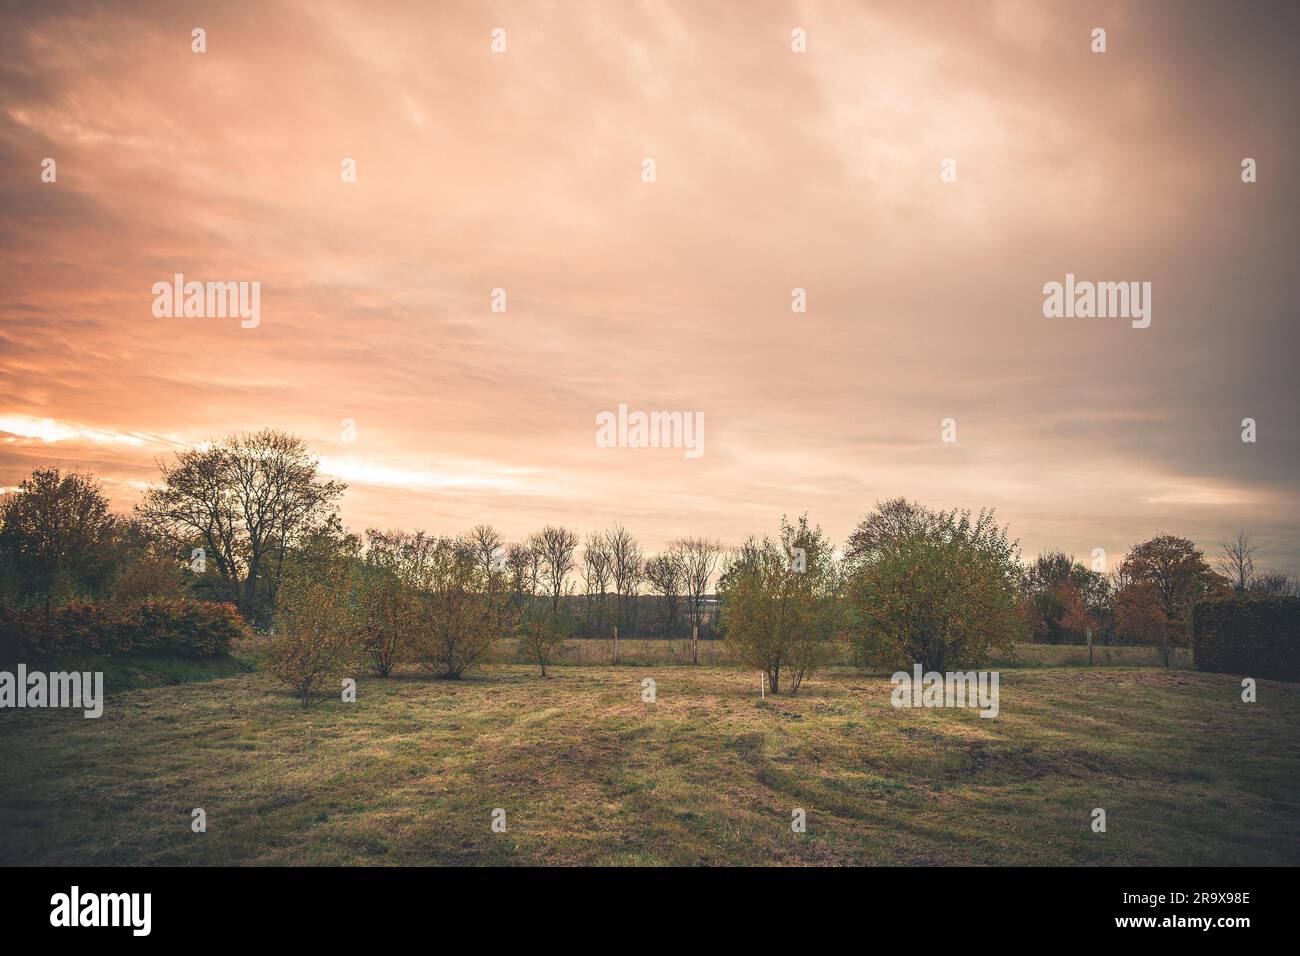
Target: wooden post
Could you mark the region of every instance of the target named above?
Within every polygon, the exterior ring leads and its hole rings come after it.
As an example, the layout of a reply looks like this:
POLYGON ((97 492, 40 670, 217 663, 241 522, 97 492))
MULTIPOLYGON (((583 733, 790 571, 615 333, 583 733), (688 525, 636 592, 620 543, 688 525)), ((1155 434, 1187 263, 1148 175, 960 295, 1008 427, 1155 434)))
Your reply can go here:
POLYGON ((613 661, 616 665, 618 661, 618 626, 614 624, 613 631, 613 661))
POLYGON ((1088 660, 1089 666, 1093 666, 1093 645, 1091 628, 1086 631, 1087 638, 1088 654, 1088 660))

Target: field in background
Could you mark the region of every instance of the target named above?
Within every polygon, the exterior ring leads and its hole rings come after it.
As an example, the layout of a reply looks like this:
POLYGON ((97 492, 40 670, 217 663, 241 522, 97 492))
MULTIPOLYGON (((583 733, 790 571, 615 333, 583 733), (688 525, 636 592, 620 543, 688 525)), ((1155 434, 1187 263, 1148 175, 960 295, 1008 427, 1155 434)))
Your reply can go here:
MULTIPOLYGON (((1088 661, 1087 646, 1019 644, 992 659, 988 667, 1086 666, 1088 661)), ((691 648, 689 639, 625 639, 618 642, 618 665, 691 664, 691 648)), ((609 665, 615 663, 613 641, 601 639, 575 639, 567 641, 557 659, 559 663, 577 665, 609 665)), ((1099 647, 1094 648, 1094 666, 1154 666, 1163 664, 1159 647, 1129 646, 1099 647)), ((699 645, 699 664, 729 666, 736 663, 733 655, 723 640, 700 640, 699 645)), ((495 647, 495 657, 502 662, 518 662, 517 640, 505 638, 495 647)), ((1171 667, 1192 668, 1190 652, 1184 648, 1174 648, 1171 653, 1171 667)), ((841 646, 833 649, 832 663, 849 664, 848 648, 841 646)))
POLYGON ((887 678, 839 669, 814 677, 797 698, 759 698, 756 679, 736 667, 559 667, 548 681, 524 665, 497 665, 474 678, 452 683, 414 677, 362 678, 357 704, 330 700, 307 712, 262 673, 116 694, 99 721, 68 712, 9 711, 0 720, 0 863, 121 864, 461 864, 465 863, 720 864, 1294 864, 1300 862, 1300 739, 1300 686, 1261 681, 1258 704, 1242 704, 1238 678, 1182 670, 1038 667, 1003 673, 1000 717, 986 720, 967 710, 895 710, 887 678), (209 832, 191 833, 191 809, 205 808, 209 832), (1091 832, 1092 808, 1107 809, 1108 833, 1091 832), (807 810, 808 833, 791 833, 792 809, 807 810), (657 681, 657 704, 643 704, 641 680, 657 681), (506 833, 491 832, 492 810, 507 813, 506 833))

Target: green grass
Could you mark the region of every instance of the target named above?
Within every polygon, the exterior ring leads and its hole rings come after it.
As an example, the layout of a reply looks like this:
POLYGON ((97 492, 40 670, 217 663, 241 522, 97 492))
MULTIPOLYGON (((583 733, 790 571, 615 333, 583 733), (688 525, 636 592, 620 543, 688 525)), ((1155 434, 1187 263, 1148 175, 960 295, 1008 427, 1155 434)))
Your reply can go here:
POLYGON ((797 697, 759 699, 757 675, 724 667, 558 667, 547 681, 525 666, 504 663, 458 683, 406 676, 360 679, 357 704, 330 700, 304 713, 292 697, 259 673, 116 693, 98 721, 71 712, 9 711, 0 714, 0 862, 28 864, 1292 864, 1300 862, 1300 686, 1261 681, 1258 704, 1243 704, 1238 678, 1164 669, 1028 667, 1002 673, 1000 717, 981 720, 975 711, 892 709, 888 678, 840 669, 814 677, 797 697), (1091 833, 1090 813, 1098 805, 1108 811, 1108 833, 1091 833), (208 833, 190 832, 191 809, 206 809, 208 833), (791 810, 806 809, 808 833, 791 833, 791 810), (643 677, 657 680, 657 704, 641 702, 643 677), (507 832, 491 832, 491 812, 506 809, 507 832))
POLYGON ((241 656, 222 656, 201 658, 163 654, 154 655, 130 654, 116 657, 98 655, 72 656, 62 658, 56 663, 39 669, 53 671, 100 671, 104 673, 104 682, 107 693, 114 694, 129 690, 213 680, 253 671, 255 667, 251 660, 241 656))

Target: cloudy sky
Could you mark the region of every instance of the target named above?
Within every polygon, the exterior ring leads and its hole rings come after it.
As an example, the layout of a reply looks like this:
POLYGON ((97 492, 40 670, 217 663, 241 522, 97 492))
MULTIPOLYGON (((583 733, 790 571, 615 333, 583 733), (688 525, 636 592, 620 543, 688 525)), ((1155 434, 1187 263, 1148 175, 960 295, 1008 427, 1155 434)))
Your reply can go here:
POLYGON ((686 532, 735 541, 805 510, 838 541, 878 499, 903 494, 938 507, 995 507, 1029 556, 1047 548, 1117 554, 1159 530, 1189 535, 1208 550, 1243 525, 1254 534, 1266 566, 1300 571, 1297 397, 1300 72, 1296 15, 1288 4, 958 2, 596 3, 43 2, 0 7, 0 488, 49 463, 93 471, 122 510, 156 474, 155 459, 218 435, 270 426, 306 436, 328 472, 347 481, 347 524, 455 532, 489 519, 513 540, 549 521, 589 530, 620 518, 651 550, 686 532), (1124 318, 1044 318, 1043 285, 1069 273, 1086 280, 1151 282, 1152 325, 1137 330, 1124 318), (703 413, 705 453, 596 446, 596 414, 619 407, 703 413), (237 318, 155 318, 153 285, 179 272, 188 280, 260 282, 261 324, 243 329, 237 318), (1243 158, 1257 161, 1258 182, 1242 183, 1243 158), (792 289, 806 289, 807 312, 792 312, 792 289), (1257 421, 1257 442, 1240 440, 1245 417, 1257 421), (1106 29, 1106 53, 1091 51, 1095 27, 1106 29), (206 53, 191 51, 194 28, 206 31, 206 53), (806 53, 792 51, 793 29, 806 30, 806 53), (507 290, 505 313, 490 310, 496 288, 507 290), (943 419, 956 421, 956 442, 941 441, 943 419), (506 52, 492 52, 493 29, 505 29, 506 52), (356 182, 343 182, 343 159, 356 160, 356 182), (42 181, 44 159, 56 160, 56 181, 42 181))

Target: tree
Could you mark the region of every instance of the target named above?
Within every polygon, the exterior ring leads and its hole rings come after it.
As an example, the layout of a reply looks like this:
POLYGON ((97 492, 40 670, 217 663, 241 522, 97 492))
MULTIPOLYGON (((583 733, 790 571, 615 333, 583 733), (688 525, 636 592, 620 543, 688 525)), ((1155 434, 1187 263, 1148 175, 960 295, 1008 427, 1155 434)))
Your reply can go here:
POLYGON ((1251 544, 1251 536, 1242 528, 1235 539, 1221 541, 1221 554, 1218 560, 1219 568, 1239 594, 1249 591, 1254 578, 1254 557, 1256 550, 1251 544))
POLYGON ((434 538, 418 583, 417 654, 436 676, 448 679, 459 679, 469 670, 486 661, 502 627, 504 590, 501 585, 503 572, 482 565, 472 539, 434 538))
POLYGON ((556 571, 564 566, 561 550, 563 539, 560 529, 549 529, 529 537, 527 544, 511 549, 507 557, 510 587, 513 594, 517 617, 517 629, 520 655, 538 664, 543 678, 548 677, 547 668, 564 643, 572 622, 560 613, 555 582, 564 580, 556 571), (542 550, 549 536, 556 553, 549 560, 542 550))
POLYGON ((611 572, 610 556, 604 535, 594 532, 588 538, 584 549, 583 566, 583 578, 586 602, 586 624, 588 633, 602 633, 605 616, 606 591, 611 572))
POLYGON ((15 593, 19 604, 42 603, 48 618, 53 601, 79 597, 96 597, 111 582, 119 528, 117 519, 109 512, 109 504, 98 483, 89 474, 63 473, 57 468, 37 469, 19 484, 18 493, 6 497, 0 510, 0 563, 7 587, 15 593))
POLYGON ((503 572, 505 548, 504 542, 499 532, 490 525, 480 524, 471 529, 467 537, 484 582, 493 583, 492 574, 503 572))
POLYGON ((1088 632, 1104 620, 1108 582, 1104 576, 1088 569, 1063 552, 1048 552, 1038 557, 1025 573, 1020 611, 1032 640, 1048 644, 1079 643, 1085 640, 1088 632))
POLYGON ((630 633, 635 629, 636 596, 643 576, 643 554, 635 537, 620 524, 616 524, 606 532, 605 539, 617 601, 618 623, 630 633))
POLYGON ((228 598, 236 601, 246 617, 255 618, 264 605, 273 606, 283 564, 291 548, 327 523, 346 485, 318 479, 318 465, 302 439, 272 429, 249 435, 230 436, 214 444, 178 453, 171 464, 160 462, 161 483, 147 491, 136 512, 153 528, 181 543, 198 537, 216 568, 228 598))
POLYGON ((578 536, 568 529, 548 525, 530 538, 530 546, 539 559, 541 580, 551 600, 553 613, 558 613, 560 597, 566 592, 566 578, 575 567, 574 556, 578 543, 578 536))
POLYGON ((1167 621, 1154 586, 1129 582, 1117 589, 1114 598, 1115 628, 1117 638, 1122 644, 1145 645, 1164 645, 1168 638, 1167 621))
POLYGON ((155 598, 178 598, 187 595, 186 579, 190 572, 185 570, 174 549, 158 539, 137 519, 119 520, 114 561, 115 569, 109 598, 119 604, 155 598))
POLYGON ((671 637, 675 631, 678 606, 683 591, 684 571, 679 554, 670 551, 652 557, 644 562, 644 577, 660 600, 661 608, 662 634, 667 637, 671 637))
POLYGON ((1165 666, 1169 665, 1170 636, 1186 635, 1190 624, 1191 609, 1196 602, 1205 598, 1226 585, 1224 579, 1215 574, 1205 561, 1202 552, 1188 539, 1162 533, 1145 542, 1135 545, 1121 565, 1123 573, 1133 585, 1149 587, 1165 618, 1165 626, 1161 640, 1162 653, 1165 666))
POLYGON ((1256 575, 1249 586, 1249 594, 1254 597, 1300 597, 1300 581, 1295 576, 1280 572, 1274 571, 1256 575))
POLYGON ((806 514, 794 525, 783 516, 778 538, 748 539, 719 581, 718 592, 723 604, 724 639, 745 665, 763 671, 771 694, 780 693, 784 675, 791 694, 796 694, 806 676, 824 661, 831 641, 841 633, 847 623, 846 608, 840 597, 842 576, 831 545, 819 527, 810 529, 806 514))
POLYGON ((341 679, 348 676, 360 652, 359 543, 353 536, 340 537, 326 530, 310 536, 287 562, 273 632, 260 642, 258 650, 264 669, 296 692, 306 710, 327 686, 339 687, 341 679))
POLYGON ((546 601, 530 603, 522 613, 518 629, 520 650, 526 658, 539 666, 542 678, 548 678, 547 668, 564 644, 572 623, 562 612, 547 606, 546 601))
POLYGON ((382 532, 372 529, 366 532, 367 545, 360 583, 362 645, 378 676, 385 677, 414 653, 422 620, 419 589, 424 581, 433 541, 421 532, 413 534, 399 531, 382 532))
POLYGON ((998 526, 991 511, 982 511, 974 518, 969 511, 932 511, 920 505, 895 499, 864 520, 858 527, 889 529, 872 536, 870 546, 858 548, 847 591, 860 619, 856 655, 860 663, 919 663, 924 669, 941 671, 982 661, 992 648, 1009 644, 1017 627, 1014 587, 1020 573, 1016 544, 1008 539, 1006 529, 998 526), (907 515, 903 523, 892 520, 900 514, 907 515))
POLYGON ((930 531, 938 514, 901 496, 876 503, 875 509, 859 522, 846 543, 845 554, 846 564, 852 567, 869 562, 881 556, 886 548, 898 542, 914 538, 930 531))
POLYGON ((670 551, 681 565, 689 612, 693 626, 692 653, 692 663, 698 663, 698 630, 701 624, 709 585, 723 552, 721 542, 715 539, 700 537, 689 537, 676 540, 670 546, 670 551))

